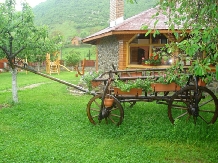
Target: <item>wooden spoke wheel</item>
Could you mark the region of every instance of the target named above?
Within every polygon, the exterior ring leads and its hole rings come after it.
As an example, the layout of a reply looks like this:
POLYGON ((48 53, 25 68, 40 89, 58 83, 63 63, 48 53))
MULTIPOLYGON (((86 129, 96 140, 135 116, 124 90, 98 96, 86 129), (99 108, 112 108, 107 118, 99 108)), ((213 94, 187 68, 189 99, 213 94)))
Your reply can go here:
POLYGON ((196 94, 195 87, 196 86, 187 86, 182 89, 174 94, 171 98, 168 104, 168 116, 173 125, 176 119, 181 119, 188 120, 192 118, 194 122, 201 120, 207 123, 208 124, 212 123, 212 125, 216 121, 218 114, 218 100, 217 98, 212 91, 205 87, 198 87, 198 90, 196 94))
POLYGON ((93 97, 92 97, 88 103, 87 108, 87 115, 89 119, 90 122, 94 124, 101 123, 102 119, 103 121, 104 119, 107 124, 111 123, 116 125, 119 126, 122 122, 124 117, 124 113, 122 105, 120 103, 114 96, 108 95, 106 96, 109 96, 114 99, 112 106, 108 107, 107 107, 103 105, 102 109, 101 107, 102 99, 102 95, 97 95, 93 97))

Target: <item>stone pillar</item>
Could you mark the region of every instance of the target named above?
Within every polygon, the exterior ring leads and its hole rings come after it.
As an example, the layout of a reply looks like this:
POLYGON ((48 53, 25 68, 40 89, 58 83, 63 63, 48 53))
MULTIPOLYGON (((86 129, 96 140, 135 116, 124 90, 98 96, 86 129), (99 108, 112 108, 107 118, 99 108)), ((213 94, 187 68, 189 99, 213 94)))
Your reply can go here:
POLYGON ((114 36, 110 36, 102 39, 101 40, 97 46, 98 46, 98 69, 101 71, 107 71, 112 70, 112 63, 116 66, 114 67, 118 67, 119 59, 119 43, 116 37, 114 36))

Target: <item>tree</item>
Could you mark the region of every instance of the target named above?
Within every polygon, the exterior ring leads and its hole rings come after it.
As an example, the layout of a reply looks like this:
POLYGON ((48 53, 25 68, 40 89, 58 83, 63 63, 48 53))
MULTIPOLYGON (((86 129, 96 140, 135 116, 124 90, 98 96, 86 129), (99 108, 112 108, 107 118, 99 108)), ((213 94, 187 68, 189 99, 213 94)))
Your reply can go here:
POLYGON ((6 57, 12 74, 12 98, 14 103, 18 103, 17 86, 17 70, 15 64, 15 57, 23 58, 26 56, 34 56, 48 52, 56 50, 54 45, 52 41, 47 37, 47 27, 38 27, 34 25, 34 16, 30 6, 26 3, 22 3, 22 11, 15 11, 15 0, 6 0, 5 3, 0 3, 0 39, 0 57, 6 57))
MULTIPOLYGON (((190 66, 190 71, 195 75, 204 76, 202 75, 207 75, 207 70, 210 69, 209 66, 210 64, 214 64, 218 62, 218 25, 217 27, 218 21, 218 0, 160 0, 159 6, 160 10, 154 17, 159 15, 160 12, 168 16, 168 22, 165 22, 168 24, 169 28, 174 34, 176 38, 181 37, 187 38, 180 42, 176 42, 168 44, 167 47, 169 52, 173 52, 175 50, 175 46, 179 48, 181 53, 179 55, 185 54, 191 58, 193 62, 191 68, 190 66), (180 32, 182 29, 182 33, 178 33, 175 27, 180 27, 180 32)), ((138 0, 126 0, 131 3, 136 3, 138 0)), ((154 34, 159 34, 157 30, 154 34)), ((154 25, 158 22, 156 21, 154 25)), ((146 27, 143 28, 146 29, 146 27)))
POLYGON ((81 55, 80 52, 74 51, 76 50, 71 50, 67 56, 66 54, 65 60, 67 65, 70 66, 74 67, 78 65, 81 59, 81 55))
MULTIPOLYGON (((209 69, 208 65, 216 63, 218 60, 218 25, 217 27, 218 19, 218 0, 200 0, 196 1, 190 0, 160 0, 160 7, 169 18, 168 24, 170 28, 174 33, 177 38, 182 36, 188 38, 180 42, 175 45, 180 48, 179 49, 193 59, 193 63, 190 70, 196 75, 202 76, 207 74, 207 70, 209 69), (175 31, 175 26, 182 26, 183 33, 180 34, 175 31), (187 36, 187 31, 191 31, 187 36)), ((171 48, 176 44, 175 43, 170 46, 171 48)))

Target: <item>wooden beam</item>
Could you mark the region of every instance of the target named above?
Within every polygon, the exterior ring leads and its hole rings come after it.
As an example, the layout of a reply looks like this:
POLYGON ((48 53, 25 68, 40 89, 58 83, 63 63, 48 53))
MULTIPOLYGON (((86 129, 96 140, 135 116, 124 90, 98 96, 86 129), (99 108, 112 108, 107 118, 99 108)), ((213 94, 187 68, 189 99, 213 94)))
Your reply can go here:
MULTIPOLYGON (((132 35, 139 34, 143 34, 147 33, 148 30, 113 30, 103 33, 95 35, 89 37, 84 39, 83 42, 84 43, 88 43, 94 40, 99 39, 103 37, 109 36, 112 35, 125 35, 123 34, 127 35, 134 34, 132 35)), ((161 32, 160 33, 164 34, 173 33, 171 30, 165 29, 161 29, 157 31, 161 32)), ((182 32, 181 30, 175 30, 175 32, 179 33, 183 33, 182 32)), ((152 30, 151 33, 154 33, 155 31, 156 30, 152 30)), ((185 31, 188 33, 190 33, 190 30, 185 31)))

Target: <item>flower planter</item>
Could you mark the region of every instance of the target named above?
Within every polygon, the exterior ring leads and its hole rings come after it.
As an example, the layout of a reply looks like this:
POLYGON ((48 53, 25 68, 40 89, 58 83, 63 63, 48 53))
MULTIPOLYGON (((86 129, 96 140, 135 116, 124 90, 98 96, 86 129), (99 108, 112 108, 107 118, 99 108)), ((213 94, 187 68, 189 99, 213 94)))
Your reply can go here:
POLYGON ((111 107, 113 105, 114 99, 112 98, 106 98, 105 97, 104 102, 105 107, 111 107))
POLYGON ((147 66, 154 66, 154 64, 152 63, 148 64, 142 63, 142 65, 147 66))
POLYGON ((198 82, 198 86, 206 86, 205 80, 204 82, 202 79, 199 79, 198 82))
POLYGON ((99 86, 101 83, 100 81, 91 81, 92 86, 95 87, 99 86))
POLYGON ((216 66, 211 64, 209 66, 210 70, 207 70, 207 72, 216 72, 216 66))
POLYGON ((167 65, 167 61, 163 59, 161 61, 162 66, 163 65, 167 65))
POLYGON ((175 83, 173 82, 174 83, 167 84, 159 83, 155 83, 151 84, 151 86, 154 92, 158 92, 171 91, 177 91, 181 89, 181 87, 175 83))
POLYGON ((134 96, 142 95, 142 89, 140 88, 134 88, 130 89, 130 91, 129 92, 125 91, 121 91, 120 89, 115 87, 114 90, 114 94, 117 95, 136 95, 134 96))
POLYGON ((121 77, 133 77, 142 76, 142 72, 122 72, 121 75, 121 77))

